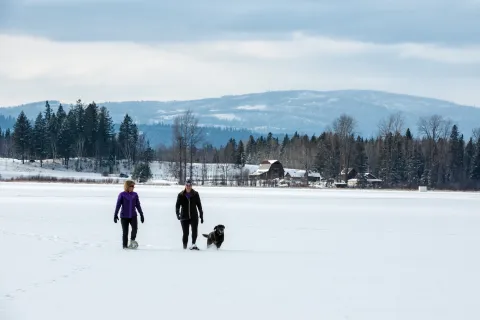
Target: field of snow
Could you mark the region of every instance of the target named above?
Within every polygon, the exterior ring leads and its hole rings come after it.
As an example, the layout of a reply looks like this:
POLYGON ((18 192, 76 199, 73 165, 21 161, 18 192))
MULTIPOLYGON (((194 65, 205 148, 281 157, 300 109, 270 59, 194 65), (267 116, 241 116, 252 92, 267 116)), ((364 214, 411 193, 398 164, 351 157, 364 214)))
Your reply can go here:
MULTIPOLYGON (((65 168, 58 159, 54 162, 50 159, 44 161, 41 167, 39 161, 32 162, 26 161, 23 163, 20 159, 4 158, 0 158, 0 180, 6 180, 33 177, 54 177, 58 179, 71 179, 75 181, 85 182, 86 180, 94 182, 105 182, 122 183, 126 179, 120 177, 118 173, 112 174, 105 176, 98 172, 93 172, 93 162, 89 159, 82 159, 83 171, 76 171, 74 168, 75 159, 71 159, 69 169, 65 168)), ((241 174, 243 169, 243 175, 256 171, 259 165, 247 165, 242 169, 234 168, 234 164, 225 164, 206 164, 206 180, 206 184, 210 184, 215 179, 219 180, 224 177, 228 182, 235 181, 235 175, 241 174)), ((177 179, 173 176, 171 167, 172 163, 168 162, 153 161, 150 165, 153 177, 147 184, 166 185, 173 185, 177 184, 177 179)), ((194 163, 192 172, 194 181, 200 181, 202 173, 202 163, 194 163)), ((120 172, 131 177, 131 168, 127 168, 126 162, 121 162, 118 166, 120 172)))
POLYGON ((9 158, 0 158, 0 176, 3 180, 7 180, 13 178, 35 176, 54 176, 58 178, 89 179, 106 179, 98 173, 88 172, 77 172, 72 169, 65 169, 59 164, 53 165, 50 161, 46 161, 43 167, 41 167, 39 162, 30 163, 29 161, 22 162, 21 160, 9 158))
POLYGON ((120 185, 53 184, 0 182, 0 237, 2 256, 0 266, 0 320, 163 319, 329 319, 370 320, 403 319, 414 320, 479 319, 478 298, 480 259, 477 253, 480 240, 479 193, 461 193, 336 190, 319 190, 197 187, 204 203, 205 223, 198 228, 201 233, 206 233, 219 223, 226 225, 226 240, 221 250, 206 250, 205 238, 199 236, 198 243, 201 251, 184 251, 181 247, 181 228, 174 214, 174 203, 180 187, 136 185, 145 213, 145 223, 139 225, 139 250, 121 250, 121 225, 113 223, 113 212, 120 185))

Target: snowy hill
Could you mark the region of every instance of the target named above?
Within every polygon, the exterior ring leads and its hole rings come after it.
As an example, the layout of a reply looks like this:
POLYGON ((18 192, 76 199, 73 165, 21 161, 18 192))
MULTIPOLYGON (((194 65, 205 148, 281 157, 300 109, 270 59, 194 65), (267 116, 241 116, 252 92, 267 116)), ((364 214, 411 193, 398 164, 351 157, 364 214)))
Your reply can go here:
MULTIPOLYGON (((405 117, 405 126, 410 127, 413 133, 417 132, 418 117, 439 114, 454 121, 465 136, 470 136, 472 129, 479 126, 480 108, 465 106, 441 100, 376 91, 358 90, 328 91, 304 91, 280 91, 237 95, 187 101, 170 101, 166 102, 154 101, 96 102, 100 105, 107 107, 115 122, 121 122, 125 113, 130 113, 138 124, 172 123, 174 117, 190 108, 199 117, 201 125, 208 126, 244 128, 258 132, 286 133, 290 134, 296 131, 309 134, 320 133, 336 118, 343 113, 353 116, 358 121, 357 132, 363 136, 376 135, 378 121, 392 113, 400 111, 405 117)), ((39 111, 43 111, 45 102, 38 102, 15 107, 0 109, 0 114, 16 117, 22 109, 30 118, 34 118, 39 111)), ((50 101, 55 111, 59 101, 50 101)))

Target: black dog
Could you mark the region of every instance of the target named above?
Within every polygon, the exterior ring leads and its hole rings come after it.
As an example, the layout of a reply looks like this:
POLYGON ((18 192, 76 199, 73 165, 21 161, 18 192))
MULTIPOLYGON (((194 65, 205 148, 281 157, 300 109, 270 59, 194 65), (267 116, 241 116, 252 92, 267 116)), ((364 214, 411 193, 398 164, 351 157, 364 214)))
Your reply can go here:
POLYGON ((207 248, 209 248, 214 243, 218 250, 219 249, 224 241, 224 232, 225 226, 223 225, 218 225, 214 227, 214 231, 213 231, 208 234, 202 234, 206 239, 207 237, 207 248))

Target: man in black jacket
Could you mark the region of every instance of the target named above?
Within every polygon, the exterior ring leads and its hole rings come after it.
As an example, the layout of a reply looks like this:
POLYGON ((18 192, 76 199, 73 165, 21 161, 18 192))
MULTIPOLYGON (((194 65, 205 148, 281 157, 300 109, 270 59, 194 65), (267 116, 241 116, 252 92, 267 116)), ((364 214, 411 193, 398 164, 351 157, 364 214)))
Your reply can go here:
POLYGON ((199 194, 197 191, 192 188, 192 182, 189 178, 186 182, 184 190, 183 190, 178 194, 176 204, 176 212, 177 218, 181 223, 183 234, 182 240, 183 244, 183 248, 186 249, 187 247, 189 232, 189 228, 191 224, 192 231, 192 243, 191 250, 199 250, 196 245, 196 241, 198 232, 198 221, 199 217, 202 224, 203 224, 203 211, 199 194))

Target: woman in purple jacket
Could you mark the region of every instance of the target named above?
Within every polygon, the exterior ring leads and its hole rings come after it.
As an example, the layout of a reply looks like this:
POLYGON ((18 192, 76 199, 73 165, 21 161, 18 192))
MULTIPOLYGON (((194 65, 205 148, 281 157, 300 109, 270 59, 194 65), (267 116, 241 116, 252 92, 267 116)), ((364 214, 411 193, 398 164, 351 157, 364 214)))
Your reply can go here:
POLYGON ((137 193, 133 191, 135 187, 134 181, 130 180, 126 180, 124 184, 124 191, 119 194, 117 200, 114 217, 114 222, 117 223, 118 219, 118 213, 121 207, 121 211, 120 215, 122 228, 123 232, 122 239, 124 249, 129 248, 137 249, 138 245, 136 238, 138 228, 137 211, 138 210, 140 217, 142 223, 144 223, 144 217, 140 202, 139 197, 137 193), (129 225, 132 225, 131 238, 130 236, 131 241, 129 246, 127 246, 128 235, 129 229, 129 225))

